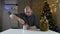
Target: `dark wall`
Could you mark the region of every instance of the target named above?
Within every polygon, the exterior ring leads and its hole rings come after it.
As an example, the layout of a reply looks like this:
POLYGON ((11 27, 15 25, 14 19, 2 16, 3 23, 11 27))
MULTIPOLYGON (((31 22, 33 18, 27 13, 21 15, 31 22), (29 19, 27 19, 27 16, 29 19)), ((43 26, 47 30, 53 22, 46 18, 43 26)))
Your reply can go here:
POLYGON ((3 6, 3 2, 4 1, 0 0, 0 33, 2 30, 2 18, 3 6))

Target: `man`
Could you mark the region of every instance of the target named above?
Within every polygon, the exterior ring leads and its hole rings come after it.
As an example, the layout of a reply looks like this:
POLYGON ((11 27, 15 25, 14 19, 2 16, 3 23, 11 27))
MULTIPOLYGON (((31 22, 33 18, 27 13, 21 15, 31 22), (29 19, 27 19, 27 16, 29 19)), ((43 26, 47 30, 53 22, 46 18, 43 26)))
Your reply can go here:
POLYGON ((26 6, 24 10, 24 13, 18 14, 14 14, 16 15, 12 14, 11 13, 10 18, 13 19, 17 20, 20 24, 27 24, 26 28, 29 29, 36 29, 38 24, 37 20, 35 15, 32 14, 32 11, 30 7, 28 6, 26 6))

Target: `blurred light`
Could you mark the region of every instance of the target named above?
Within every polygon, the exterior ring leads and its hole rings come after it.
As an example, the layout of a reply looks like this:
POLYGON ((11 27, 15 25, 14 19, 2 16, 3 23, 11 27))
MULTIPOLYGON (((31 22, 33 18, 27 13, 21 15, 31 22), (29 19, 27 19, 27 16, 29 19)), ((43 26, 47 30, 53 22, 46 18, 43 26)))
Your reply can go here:
POLYGON ((58 0, 55 1, 58 3, 58 0))
POLYGON ((10 10, 11 8, 12 7, 6 5, 4 6, 5 10, 10 10))

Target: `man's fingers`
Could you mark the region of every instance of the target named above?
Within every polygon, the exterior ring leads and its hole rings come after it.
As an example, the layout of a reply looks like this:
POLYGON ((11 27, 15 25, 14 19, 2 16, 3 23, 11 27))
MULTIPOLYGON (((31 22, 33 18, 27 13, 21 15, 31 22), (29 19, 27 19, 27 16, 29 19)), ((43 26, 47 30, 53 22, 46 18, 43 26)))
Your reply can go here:
POLYGON ((22 19, 17 20, 20 22, 18 23, 24 24, 26 22, 22 19))

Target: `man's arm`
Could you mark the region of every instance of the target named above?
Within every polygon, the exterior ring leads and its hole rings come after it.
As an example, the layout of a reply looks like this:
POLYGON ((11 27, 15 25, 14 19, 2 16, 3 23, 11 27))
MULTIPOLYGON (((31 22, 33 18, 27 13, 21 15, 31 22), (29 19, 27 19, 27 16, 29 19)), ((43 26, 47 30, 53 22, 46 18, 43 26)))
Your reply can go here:
POLYGON ((11 13, 10 18, 16 20, 20 19, 20 18, 13 14, 12 15, 11 13))
POLYGON ((11 14, 10 17, 12 19, 19 21, 19 23, 24 24, 25 23, 23 19, 20 18, 13 14, 11 14))

